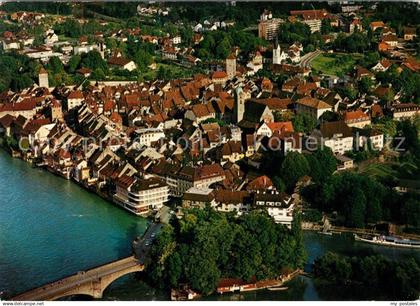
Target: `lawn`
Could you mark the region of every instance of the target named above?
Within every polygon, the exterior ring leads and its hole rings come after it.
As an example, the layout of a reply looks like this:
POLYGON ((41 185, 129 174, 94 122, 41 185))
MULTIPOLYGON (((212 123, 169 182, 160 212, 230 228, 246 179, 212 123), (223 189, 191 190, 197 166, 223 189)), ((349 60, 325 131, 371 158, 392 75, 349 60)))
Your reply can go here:
POLYGON ((334 53, 332 54, 321 54, 311 61, 311 66, 313 70, 319 72, 323 74, 339 76, 348 72, 353 69, 357 59, 361 58, 363 56, 360 54, 344 54, 334 53))

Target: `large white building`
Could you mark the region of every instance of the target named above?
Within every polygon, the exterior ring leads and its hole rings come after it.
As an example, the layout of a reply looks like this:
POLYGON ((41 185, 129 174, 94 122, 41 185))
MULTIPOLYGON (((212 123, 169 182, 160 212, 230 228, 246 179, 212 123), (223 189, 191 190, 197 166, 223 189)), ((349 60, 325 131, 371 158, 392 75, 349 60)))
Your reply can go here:
POLYGON ((166 183, 157 178, 141 179, 135 179, 131 177, 122 176, 116 183, 116 192, 114 196, 114 201, 121 206, 131 212, 137 215, 146 215, 153 211, 158 211, 168 200, 169 192, 169 188, 166 183))
POLYGON ((294 203, 293 198, 284 194, 280 194, 276 192, 270 193, 259 193, 259 192, 255 194, 254 203, 254 209, 265 209, 268 213, 274 220, 276 223, 280 223, 290 228, 293 220, 294 203))
POLYGON ((138 129, 135 131, 136 135, 134 142, 140 144, 138 145, 143 146, 150 147, 152 143, 166 137, 165 136, 164 132, 160 129, 156 128, 145 128, 143 129, 138 129))
POLYGON ((320 137, 317 137, 319 140, 318 146, 322 145, 328 147, 336 154, 343 154, 346 152, 353 150, 353 139, 352 129, 346 125, 344 121, 338 121, 334 122, 326 122, 321 124, 320 131, 320 137))

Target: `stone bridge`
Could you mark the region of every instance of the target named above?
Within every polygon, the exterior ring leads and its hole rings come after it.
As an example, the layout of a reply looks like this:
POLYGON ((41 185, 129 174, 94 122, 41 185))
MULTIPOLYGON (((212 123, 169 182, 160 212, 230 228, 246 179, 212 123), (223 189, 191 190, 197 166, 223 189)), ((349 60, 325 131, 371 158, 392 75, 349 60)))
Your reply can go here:
POLYGON ((101 298, 104 291, 113 281, 127 274, 135 272, 143 271, 144 265, 137 260, 133 255, 86 271, 81 271, 76 274, 23 293, 12 298, 11 300, 31 301, 42 300, 55 300, 64 297, 74 295, 88 295, 94 298, 101 298))

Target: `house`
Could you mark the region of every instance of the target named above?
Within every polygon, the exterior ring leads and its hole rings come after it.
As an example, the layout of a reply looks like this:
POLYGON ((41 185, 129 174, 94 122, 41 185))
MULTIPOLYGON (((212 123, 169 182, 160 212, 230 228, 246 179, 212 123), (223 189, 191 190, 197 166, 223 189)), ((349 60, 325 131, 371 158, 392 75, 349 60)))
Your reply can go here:
POLYGON ((247 67, 251 69, 253 73, 255 73, 259 71, 259 70, 263 68, 263 59, 261 53, 258 51, 257 51, 250 61, 247 63, 247 67))
POLYGON ((382 41, 382 43, 381 41, 378 45, 378 51, 380 52, 384 52, 384 53, 390 50, 391 49, 393 48, 388 44, 387 43, 382 41))
POLYGON ((318 147, 324 145, 328 147, 335 153, 343 154, 348 151, 352 151, 353 147, 353 136, 352 129, 346 125, 344 121, 336 121, 334 122, 326 122, 321 124, 318 137, 316 136, 317 132, 313 133, 313 136, 317 139, 318 143, 317 142, 318 147))
POLYGON ((6 115, 0 118, 0 136, 4 136, 9 137, 11 136, 11 126, 13 122, 16 118, 14 116, 7 114, 6 115))
POLYGON ((237 215, 241 215, 250 211, 250 209, 252 202, 252 198, 250 194, 246 191, 241 191, 225 190, 221 189, 219 190, 215 190, 216 210, 223 212, 233 212, 237 214, 237 215))
POLYGON ((251 181, 247 184, 246 189, 249 192, 264 192, 268 190, 272 191, 275 190, 275 186, 274 186, 272 181, 268 176, 264 175, 257 177, 251 181))
POLYGON ((181 36, 179 35, 177 35, 171 38, 171 40, 172 44, 174 45, 181 44, 181 36))
POLYGON ((325 102, 321 100, 307 96, 296 101, 296 112, 299 113, 305 113, 309 115, 318 120, 322 115, 324 113, 328 111, 332 111, 332 106, 325 102))
POLYGON ((220 182, 225 179, 225 174, 223 168, 217 163, 209 165, 203 165, 195 168, 187 166, 182 168, 177 174, 177 194, 181 195, 187 190, 192 187, 200 188, 207 188, 214 183, 220 182))
POLYGON ((414 103, 400 103, 402 104, 397 104, 392 107, 393 119, 396 120, 413 119, 415 116, 420 114, 420 106, 414 103))
POLYGON ((200 188, 192 187, 186 191, 183 196, 182 201, 182 207, 185 208, 195 208, 215 207, 216 205, 215 197, 213 191, 213 189, 209 188, 200 188))
POLYGON ((366 125, 370 125, 371 121, 369 115, 365 113, 361 110, 358 110, 354 111, 349 111, 344 113, 344 122, 350 127, 364 128, 366 125))
POLYGON ((383 21, 373 21, 375 22, 371 22, 370 25, 371 30, 374 31, 379 28, 383 28, 385 27, 385 23, 384 25, 383 21))
POLYGON ((211 78, 214 84, 219 84, 223 85, 227 82, 228 78, 228 74, 224 71, 215 71, 214 73, 213 71, 211 78))
POLYGON ((84 101, 84 97, 82 92, 80 90, 77 90, 70 92, 68 96, 67 97, 67 109, 70 110, 82 104, 82 101, 84 101))
POLYGON ((398 43, 398 38, 397 36, 393 34, 389 34, 382 37, 382 42, 383 42, 392 47, 397 47, 398 43))
POLYGON ((338 154, 336 154, 335 157, 337 161, 337 171, 341 171, 350 169, 354 167, 352 159, 344 155, 338 154))
POLYGON ((279 193, 275 191, 270 193, 262 192, 258 192, 254 195, 254 199, 252 208, 255 209, 266 210, 269 215, 273 218, 276 223, 282 224, 290 228, 293 220, 294 202, 292 198, 283 193, 279 193))
POLYGON ((252 100, 245 102, 245 111, 243 115, 243 119, 237 125, 243 129, 248 129, 253 130, 257 129, 261 122, 269 123, 274 121, 274 116, 272 112, 268 106, 257 102, 252 100))
POLYGON ((382 72, 387 71, 392 64, 388 59, 383 59, 377 63, 372 69, 375 72, 382 72))
POLYGON ((116 180, 116 192, 113 197, 115 202, 127 210, 137 215, 146 215, 154 211, 158 211, 168 201, 169 189, 166 183, 156 178, 142 179, 135 179, 135 178, 123 175, 116 180))
POLYGON ((199 104, 193 105, 190 109, 186 111, 184 117, 192 121, 199 123, 206 120, 211 118, 215 118, 215 111, 211 103, 206 103, 208 104, 199 104))
POLYGON ((175 48, 171 47, 164 47, 162 51, 162 57, 165 59, 175 60, 177 59, 177 55, 178 53, 175 48))
POLYGON ((366 77, 367 78, 374 79, 374 74, 372 73, 367 69, 363 67, 359 66, 357 68, 356 66, 356 71, 355 75, 357 80, 361 80, 361 79, 366 77))
POLYGON ((113 67, 125 70, 132 71, 136 69, 137 69, 137 65, 134 62, 134 61, 121 57, 112 57, 108 59, 108 64, 112 67, 113 67))
POLYGON ((245 155, 242 149, 242 145, 240 141, 228 141, 220 146, 217 151, 217 155, 219 160, 228 160, 233 163, 245 157, 245 155))
POLYGON ((2 117, 9 114, 10 115, 16 117, 16 118, 20 116, 27 118, 31 118, 36 114, 37 110, 37 101, 34 99, 27 99, 17 103, 10 103, 0 104, 0 117, 2 117))
POLYGON ((58 35, 54 33, 54 30, 50 29, 46 32, 45 40, 44 38, 44 43, 47 45, 51 45, 59 41, 58 35))
POLYGON ((411 41, 415 39, 417 37, 416 33, 416 29, 411 27, 404 27, 404 40, 407 41, 411 41))
POLYGON ((276 122, 262 123, 257 130, 256 133, 257 136, 265 136, 270 137, 275 133, 282 134, 280 133, 287 132, 292 132, 294 131, 293 126, 291 121, 286 121, 288 122, 276 122))
POLYGON ((139 148, 143 146, 149 147, 153 144, 152 143, 157 141, 165 137, 164 131, 158 128, 144 128, 142 129, 136 129, 134 132, 134 138, 133 143, 135 143, 139 148))
POLYGON ((356 128, 354 129, 355 145, 355 149, 359 149, 361 148, 380 151, 384 148, 384 134, 378 130, 370 128, 368 129, 356 128))

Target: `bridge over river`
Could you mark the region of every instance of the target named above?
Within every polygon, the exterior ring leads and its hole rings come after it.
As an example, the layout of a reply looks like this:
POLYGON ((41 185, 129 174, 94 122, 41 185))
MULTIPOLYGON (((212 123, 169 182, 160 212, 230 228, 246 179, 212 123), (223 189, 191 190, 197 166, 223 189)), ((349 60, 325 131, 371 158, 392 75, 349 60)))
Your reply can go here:
POLYGON ((161 228, 163 224, 152 223, 141 237, 136 238, 133 243, 132 248, 134 255, 129 257, 117 260, 85 271, 81 271, 73 275, 20 294, 10 300, 30 301, 43 300, 55 300, 64 297, 74 295, 87 295, 98 299, 102 298, 104 290, 115 280, 129 273, 139 272, 144 270, 144 262, 150 250, 152 241, 161 228))
POLYGON ((73 275, 26 292, 16 296, 12 300, 30 301, 41 300, 55 300, 66 296, 75 295, 88 295, 94 298, 101 298, 104 291, 113 281, 127 274, 135 272, 143 271, 144 266, 138 259, 133 256, 131 256, 85 271, 81 271, 73 275))

